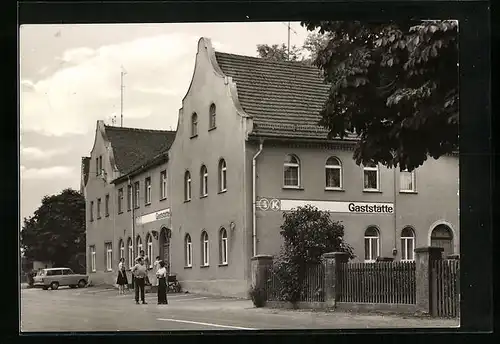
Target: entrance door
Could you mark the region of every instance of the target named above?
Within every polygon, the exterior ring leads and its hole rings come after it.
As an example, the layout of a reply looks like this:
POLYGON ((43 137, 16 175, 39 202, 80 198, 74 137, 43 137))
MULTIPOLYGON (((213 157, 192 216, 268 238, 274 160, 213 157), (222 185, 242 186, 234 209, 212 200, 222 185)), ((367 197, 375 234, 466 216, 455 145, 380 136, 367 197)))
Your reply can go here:
POLYGON ((160 232, 160 255, 161 259, 165 262, 165 266, 167 270, 167 273, 170 273, 170 239, 171 233, 169 229, 163 228, 162 228, 160 232))
POLYGON ((454 253, 453 244, 453 235, 451 229, 447 226, 443 224, 439 224, 441 225, 436 226, 432 232, 431 237, 431 246, 444 248, 442 253, 443 257, 445 257, 454 253))

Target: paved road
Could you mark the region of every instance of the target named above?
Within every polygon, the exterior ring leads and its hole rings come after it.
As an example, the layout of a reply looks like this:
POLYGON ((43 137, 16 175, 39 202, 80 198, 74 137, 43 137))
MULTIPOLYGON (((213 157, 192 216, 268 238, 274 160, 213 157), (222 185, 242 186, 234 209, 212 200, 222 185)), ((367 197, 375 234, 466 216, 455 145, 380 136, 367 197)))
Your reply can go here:
POLYGON ((193 330, 197 331, 222 330, 304 329, 390 328, 421 327, 458 327, 458 320, 408 318, 389 316, 332 312, 328 313, 290 310, 257 309, 253 307, 251 301, 189 294, 169 294, 169 305, 156 305, 155 294, 146 294, 147 305, 135 305, 132 293, 127 295, 118 295, 116 290, 99 289, 95 287, 80 289, 64 289, 44 291, 39 289, 23 289, 21 296, 21 332, 44 331, 160 331, 193 330))

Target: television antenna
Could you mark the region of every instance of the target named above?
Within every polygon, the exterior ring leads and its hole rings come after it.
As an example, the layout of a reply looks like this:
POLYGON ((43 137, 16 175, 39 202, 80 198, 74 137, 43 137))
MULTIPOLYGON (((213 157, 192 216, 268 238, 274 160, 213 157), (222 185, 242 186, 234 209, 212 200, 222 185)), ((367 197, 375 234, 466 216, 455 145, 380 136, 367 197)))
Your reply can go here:
POLYGON ((287 26, 287 57, 289 61, 290 59, 290 38, 291 30, 296 36, 297 34, 297 33, 291 26, 291 22, 286 23, 288 24, 282 23, 287 26))
POLYGON ((120 79, 121 83, 120 90, 120 117, 121 123, 120 121, 120 126, 123 127, 123 103, 124 87, 125 89, 124 82, 124 75, 128 74, 127 73, 122 64, 121 68, 120 79))

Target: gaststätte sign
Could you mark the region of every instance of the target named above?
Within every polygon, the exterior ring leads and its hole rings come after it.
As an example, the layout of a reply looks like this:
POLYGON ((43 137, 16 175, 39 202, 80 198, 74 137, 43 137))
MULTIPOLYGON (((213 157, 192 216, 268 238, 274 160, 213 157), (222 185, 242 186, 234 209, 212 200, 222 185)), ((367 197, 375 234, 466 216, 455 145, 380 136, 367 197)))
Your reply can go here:
POLYGON ((162 210, 144 215, 137 218, 137 224, 143 224, 169 218, 171 217, 171 213, 170 208, 168 208, 162 210))
POLYGON ((310 205, 316 207, 320 210, 336 213, 370 214, 376 214, 381 215, 390 214, 394 214, 394 203, 362 202, 329 201, 319 201, 297 200, 280 200, 281 211, 289 211, 295 208, 310 205))

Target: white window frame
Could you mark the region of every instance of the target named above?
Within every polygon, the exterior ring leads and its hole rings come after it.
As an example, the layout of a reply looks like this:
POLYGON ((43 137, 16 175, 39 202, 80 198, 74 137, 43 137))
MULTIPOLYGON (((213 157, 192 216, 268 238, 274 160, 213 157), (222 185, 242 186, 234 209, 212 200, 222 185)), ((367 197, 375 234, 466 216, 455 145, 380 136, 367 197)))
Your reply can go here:
POLYGON ((160 200, 163 200, 167 198, 167 171, 165 170, 160 172, 160 200))
POLYGON ((221 249, 220 256, 220 264, 223 265, 228 265, 228 236, 227 231, 225 228, 221 228, 220 233, 220 251, 221 249))
POLYGON ((105 217, 109 217, 109 204, 110 196, 111 195, 107 194, 105 196, 105 217))
POLYGON ((139 236, 138 235, 136 239, 137 253, 140 254, 140 251, 144 249, 143 248, 142 238, 139 236))
POLYGON ((152 268, 153 266, 153 246, 152 237, 153 236, 149 235, 147 237, 147 245, 146 256, 148 257, 149 263, 149 267, 152 268))
POLYGON ((124 239, 120 239, 119 248, 119 259, 124 258, 125 258, 125 244, 123 240, 124 239))
POLYGON ((138 181, 133 183, 134 187, 133 186, 134 191, 133 202, 133 207, 135 208, 139 208, 140 200, 140 182, 138 181))
POLYGON ((223 192, 227 191, 227 164, 225 160, 226 159, 220 159, 219 164, 219 192, 223 192))
POLYGON ((133 243, 133 239, 131 238, 129 238, 128 242, 127 240, 128 250, 128 267, 131 268, 134 264, 134 260, 133 243))
POLYGON ((375 166, 363 166, 363 191, 373 192, 376 191, 380 191, 380 170, 378 164, 373 165, 375 166), (376 188, 366 188, 365 185, 365 172, 373 172, 371 171, 376 171, 376 188))
POLYGON ((208 196, 208 170, 206 166, 207 165, 202 165, 201 169, 200 170, 200 177, 201 181, 200 194, 201 197, 205 197, 208 196))
POLYGON ((191 137, 194 137, 198 135, 198 116, 196 112, 193 112, 191 116, 191 137))
POLYGON ((415 170, 414 170, 410 172, 406 169, 402 171, 400 171, 399 176, 399 184, 400 192, 403 193, 415 193, 416 191, 416 177, 415 170), (412 189, 404 189, 402 185, 402 177, 406 175, 408 173, 410 174, 412 189))
POLYGON ((415 239, 415 231, 410 227, 407 227, 403 228, 402 232, 406 229, 410 230, 412 234, 412 236, 401 236, 401 261, 414 261, 415 239), (411 243, 411 256, 407 249, 409 240, 411 243))
POLYGON ((106 271, 112 271, 112 243, 108 242, 106 243, 105 244, 105 248, 106 252, 105 261, 106 271))
POLYGON ((97 201, 97 219, 101 219, 101 206, 102 202, 101 198, 98 198, 97 201))
POLYGON ((288 188, 295 189, 300 188, 301 182, 301 166, 300 159, 294 154, 287 154, 285 157, 285 161, 283 164, 283 188, 288 188), (296 168, 297 170, 297 185, 286 185, 285 172, 287 168, 296 168), (291 157, 295 159, 298 163, 293 163, 287 162, 286 163, 287 157, 291 157))
POLYGON ((209 266, 209 239, 208 234, 205 230, 202 234, 202 266, 209 266))
POLYGON ((380 242, 380 231, 375 227, 370 226, 365 230, 364 241, 364 259, 365 263, 371 263, 375 262, 377 257, 380 256, 380 249, 381 251, 380 242), (369 228, 373 228, 377 231, 377 236, 368 235, 367 237, 366 232, 369 228), (376 240, 377 246, 376 244, 377 250, 378 251, 374 254, 372 251, 372 241, 373 241, 376 240), (366 255, 366 242, 368 240, 369 244, 368 247, 369 253, 369 257, 367 260, 366 255))
POLYGON ((189 234, 186 234, 185 239, 185 261, 186 267, 192 267, 192 242, 191 238, 189 234))
POLYGON ((96 272, 96 249, 95 245, 91 245, 90 248, 90 258, 91 272, 96 272))
POLYGON ((212 103, 209 108, 209 129, 215 129, 216 127, 216 105, 213 103, 212 103))
POLYGON ((145 204, 147 205, 151 204, 151 178, 149 177, 148 176, 145 180, 145 204))
POLYGON ((184 200, 186 201, 190 201, 191 199, 191 175, 189 171, 190 170, 186 171, 185 170, 184 177, 184 200))
POLYGON ((330 156, 327 160, 325 164, 325 189, 328 190, 341 190, 343 186, 343 182, 342 165, 340 159, 334 156, 330 156), (338 170, 339 172, 339 186, 329 186, 327 185, 328 179, 328 171, 330 170, 338 170), (335 159, 338 163, 338 165, 333 165, 329 164, 329 159, 335 159))
POLYGON ((133 190, 133 185, 129 184, 131 185, 127 185, 127 211, 129 211, 132 209, 133 205, 133 199, 134 195, 133 190))
POLYGON ((118 212, 119 214, 123 212, 123 199, 124 197, 123 192, 123 188, 120 188, 118 191, 118 212))

